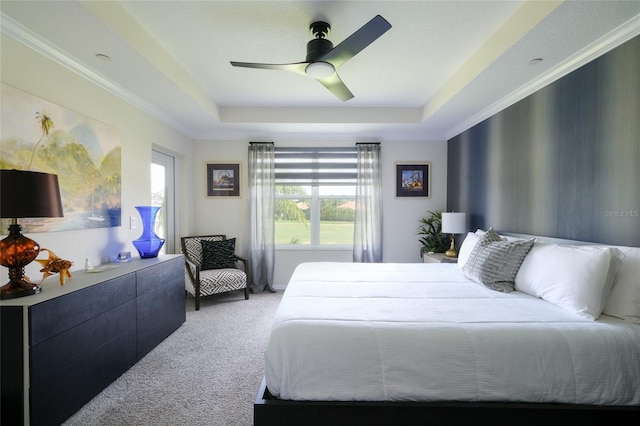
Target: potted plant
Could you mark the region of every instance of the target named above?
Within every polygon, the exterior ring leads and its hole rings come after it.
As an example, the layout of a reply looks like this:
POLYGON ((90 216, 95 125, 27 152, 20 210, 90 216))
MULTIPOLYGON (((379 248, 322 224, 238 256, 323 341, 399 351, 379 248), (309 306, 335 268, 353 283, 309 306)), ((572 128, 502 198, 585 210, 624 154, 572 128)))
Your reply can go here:
POLYGON ((420 219, 420 225, 417 229, 417 233, 420 237, 419 241, 421 242, 420 254, 421 256, 427 253, 443 253, 449 248, 450 242, 450 238, 441 232, 442 220, 442 214, 439 210, 434 212, 428 211, 429 215, 420 219))

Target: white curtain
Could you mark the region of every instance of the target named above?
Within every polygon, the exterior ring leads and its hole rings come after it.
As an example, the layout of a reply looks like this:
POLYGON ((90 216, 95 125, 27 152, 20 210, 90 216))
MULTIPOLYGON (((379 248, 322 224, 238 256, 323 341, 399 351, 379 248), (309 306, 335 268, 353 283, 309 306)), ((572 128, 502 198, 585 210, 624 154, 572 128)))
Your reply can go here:
POLYGON ((250 212, 249 221, 250 242, 249 247, 250 253, 246 256, 250 259, 251 279, 251 291, 260 292, 266 288, 273 292, 274 262, 274 224, 275 190, 274 143, 251 143, 249 150, 249 208, 250 212))
POLYGON ((357 148, 357 170, 356 203, 353 261, 370 263, 382 262, 382 200, 380 154, 380 145, 376 143, 358 143, 357 148))

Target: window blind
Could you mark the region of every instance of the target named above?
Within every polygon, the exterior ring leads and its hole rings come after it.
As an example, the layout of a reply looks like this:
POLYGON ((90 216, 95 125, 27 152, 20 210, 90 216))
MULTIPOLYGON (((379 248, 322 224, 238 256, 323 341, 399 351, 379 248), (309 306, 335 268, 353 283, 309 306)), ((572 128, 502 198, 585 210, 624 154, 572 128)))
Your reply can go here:
POLYGON ((357 151, 355 147, 339 147, 335 148, 321 147, 303 148, 275 147, 275 185, 301 185, 305 186, 320 185, 330 185, 334 186, 345 185, 355 185, 357 178, 357 151))

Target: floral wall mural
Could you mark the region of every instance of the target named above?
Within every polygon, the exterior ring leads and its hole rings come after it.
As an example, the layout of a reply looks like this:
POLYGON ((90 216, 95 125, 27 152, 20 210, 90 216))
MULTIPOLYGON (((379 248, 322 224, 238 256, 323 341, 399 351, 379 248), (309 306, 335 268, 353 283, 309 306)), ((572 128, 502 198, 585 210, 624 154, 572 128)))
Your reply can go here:
MULTIPOLYGON (((64 212, 64 218, 20 219, 24 232, 62 231, 117 226, 121 226, 121 144, 117 129, 97 120, 69 110, 3 83, 1 87, 0 138, 0 168, 39 171, 58 175, 64 212)), ((10 219, 2 219, 0 233, 7 233, 10 219)))

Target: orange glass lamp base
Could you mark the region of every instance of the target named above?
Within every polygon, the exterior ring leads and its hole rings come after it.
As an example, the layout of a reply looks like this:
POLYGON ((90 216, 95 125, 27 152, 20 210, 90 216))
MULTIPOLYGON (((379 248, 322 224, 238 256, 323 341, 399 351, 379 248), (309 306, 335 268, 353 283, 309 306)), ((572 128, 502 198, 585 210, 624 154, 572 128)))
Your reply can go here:
POLYGON ((0 288, 0 299, 8 299, 22 297, 39 293, 42 290, 40 286, 25 279, 24 267, 33 261, 38 255, 40 251, 39 244, 33 240, 21 234, 21 226, 15 223, 9 226, 9 235, 0 242, 0 265, 7 267, 9 270, 9 282, 0 288))
POLYGON ((9 299, 22 297, 40 293, 42 289, 39 285, 28 281, 24 279, 20 280, 12 280, 0 288, 0 299, 9 299))

